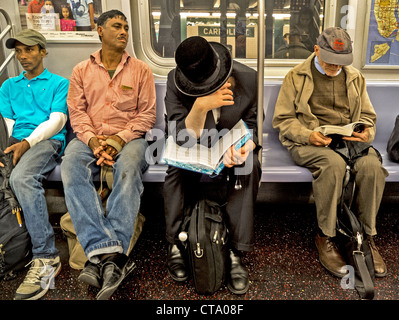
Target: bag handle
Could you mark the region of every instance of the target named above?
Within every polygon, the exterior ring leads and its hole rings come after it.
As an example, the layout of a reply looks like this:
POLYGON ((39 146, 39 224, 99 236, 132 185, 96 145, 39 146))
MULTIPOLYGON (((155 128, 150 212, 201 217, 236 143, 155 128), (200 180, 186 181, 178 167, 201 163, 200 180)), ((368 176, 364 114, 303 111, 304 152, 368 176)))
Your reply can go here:
POLYGON ((374 285, 368 270, 363 252, 361 251, 354 251, 353 254, 354 260, 357 267, 359 271, 361 280, 363 282, 364 288, 364 293, 361 294, 362 299, 373 299, 374 295, 374 285))

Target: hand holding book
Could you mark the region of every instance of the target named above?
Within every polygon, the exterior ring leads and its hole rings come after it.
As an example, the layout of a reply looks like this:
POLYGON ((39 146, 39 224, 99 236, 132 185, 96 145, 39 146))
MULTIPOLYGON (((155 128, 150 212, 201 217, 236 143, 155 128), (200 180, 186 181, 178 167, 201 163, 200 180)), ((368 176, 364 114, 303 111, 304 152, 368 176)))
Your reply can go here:
POLYGON ((245 144, 245 145, 240 148, 236 149, 234 145, 231 146, 226 152, 223 157, 223 161, 226 167, 230 168, 236 165, 240 165, 244 163, 247 159, 250 153, 251 152, 255 149, 256 145, 255 144, 252 140, 248 140, 245 144))
POLYGON ((332 138, 325 136, 321 133, 317 131, 313 131, 310 136, 309 141, 311 145, 318 146, 328 147, 331 142, 332 142, 332 138))
POLYGON ((363 131, 359 132, 354 131, 351 137, 342 137, 343 140, 352 141, 368 142, 369 140, 369 127, 365 127, 363 131))
POLYGON ((255 149, 256 145, 255 144, 252 140, 249 140, 245 143, 246 144, 237 150, 233 145, 227 150, 223 156, 223 161, 224 165, 228 168, 230 168, 234 166, 243 164, 247 159, 250 153, 251 152, 255 149))
POLYGON ((343 140, 353 141, 368 142, 369 136, 369 128, 374 125, 366 122, 358 121, 343 126, 333 125, 326 125, 315 128, 310 138, 310 143, 319 146, 328 146, 330 142, 327 140, 331 140, 330 135, 341 135, 343 140))

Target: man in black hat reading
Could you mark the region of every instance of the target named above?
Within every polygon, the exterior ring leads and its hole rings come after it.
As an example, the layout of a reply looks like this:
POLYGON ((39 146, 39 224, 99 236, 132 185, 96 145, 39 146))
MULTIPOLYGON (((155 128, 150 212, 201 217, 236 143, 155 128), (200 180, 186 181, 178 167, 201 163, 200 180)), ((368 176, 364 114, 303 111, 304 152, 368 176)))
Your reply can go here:
MULTIPOLYGON (((313 191, 317 212, 319 230, 316 236, 316 244, 321 264, 335 276, 342 277, 346 274, 345 262, 337 249, 334 240, 336 234, 337 206, 340 202, 346 166, 344 159, 336 152, 328 147, 333 139, 314 130, 317 126, 328 125, 342 126, 360 120, 371 125, 360 132, 353 132, 352 137, 342 137, 343 140, 371 143, 375 135, 376 114, 367 93, 365 79, 359 71, 350 65, 353 60, 351 40, 347 32, 340 28, 333 27, 327 29, 319 36, 312 55, 305 61, 291 70, 284 79, 275 108, 273 125, 279 132, 280 141, 289 151, 295 163, 308 168, 313 174, 313 191)), ((383 194, 387 172, 383 167, 374 148, 368 148, 368 154, 356 160, 353 170, 358 191, 356 201, 360 221, 364 224, 373 257, 376 276, 383 277, 387 273, 385 264, 374 243, 373 238, 376 233, 376 217, 383 194)))
MULTIPOLYGON (((206 41, 203 37, 195 36, 187 39, 180 44, 176 51, 175 59, 177 64, 176 68, 169 73, 165 101, 169 131, 178 144, 188 146, 196 142, 209 146, 217 140, 209 136, 209 132, 215 133, 231 129, 241 118, 252 132, 252 138, 240 149, 229 148, 224 157, 224 163, 226 167, 212 185, 219 183, 223 186, 209 196, 221 204, 226 203, 227 222, 231 242, 228 287, 233 293, 243 294, 248 290, 249 284, 248 272, 241 262, 241 251, 251 251, 254 245, 253 224, 253 209, 257 194, 260 176, 260 166, 257 156, 258 149, 257 142, 257 73, 250 68, 233 60, 229 51, 223 44, 206 41), (239 174, 234 170, 239 166, 247 166, 246 174, 239 174)), ((169 166, 164 185, 166 228, 166 237, 169 243, 167 264, 169 273, 175 281, 184 281, 188 278, 186 265, 179 246, 178 234, 183 220, 183 211, 186 206, 199 200, 199 190, 202 174, 169 166)))

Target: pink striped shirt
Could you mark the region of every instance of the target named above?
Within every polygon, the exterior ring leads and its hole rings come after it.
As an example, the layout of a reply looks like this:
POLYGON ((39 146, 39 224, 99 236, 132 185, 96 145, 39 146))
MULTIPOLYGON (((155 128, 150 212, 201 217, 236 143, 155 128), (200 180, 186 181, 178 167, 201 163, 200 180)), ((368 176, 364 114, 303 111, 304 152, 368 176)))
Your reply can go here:
POLYGON ((89 59, 79 63, 74 67, 71 77, 67 101, 72 128, 80 140, 87 144, 92 136, 101 134, 106 135, 116 134, 127 142, 145 135, 145 133, 153 127, 156 117, 156 97, 154 80, 152 72, 148 65, 141 61, 132 57, 125 51, 112 79, 103 65, 100 56, 101 49, 91 55, 89 59))

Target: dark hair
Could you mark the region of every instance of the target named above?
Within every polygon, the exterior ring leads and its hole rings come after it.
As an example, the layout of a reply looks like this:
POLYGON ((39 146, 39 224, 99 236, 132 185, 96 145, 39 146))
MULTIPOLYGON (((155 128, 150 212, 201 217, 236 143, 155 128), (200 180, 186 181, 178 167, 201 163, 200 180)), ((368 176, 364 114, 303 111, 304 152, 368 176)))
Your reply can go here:
MULTIPOLYGON (((104 27, 108 19, 113 19, 111 18, 119 17, 123 19, 124 21, 128 21, 127 20, 126 16, 120 11, 118 10, 113 9, 115 10, 110 10, 105 12, 100 15, 97 21, 97 26, 102 26, 104 27)), ((102 39, 100 35, 99 37, 102 42, 102 39)))
POLYGON ((72 7, 68 4, 64 5, 61 5, 61 12, 58 14, 60 14, 60 18, 62 19, 64 18, 62 14, 62 9, 64 8, 68 9, 69 13, 69 18, 73 20, 74 20, 74 18, 71 8, 72 7))

